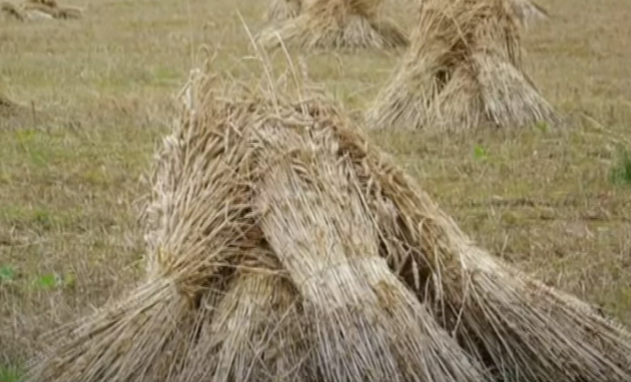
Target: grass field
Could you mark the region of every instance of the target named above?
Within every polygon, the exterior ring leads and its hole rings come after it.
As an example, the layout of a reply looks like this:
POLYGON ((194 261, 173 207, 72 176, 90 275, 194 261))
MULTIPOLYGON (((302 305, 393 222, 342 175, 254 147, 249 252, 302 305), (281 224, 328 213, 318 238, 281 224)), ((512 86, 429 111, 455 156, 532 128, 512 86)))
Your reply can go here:
MULTIPOLYGON (((229 69, 238 77, 255 67, 233 65, 236 58, 249 54, 249 42, 237 9, 254 33, 261 29, 265 1, 243 0, 107 0, 77 3, 88 7, 83 20, 26 23, 6 22, 0 26, 0 88, 14 100, 28 106, 23 113, 0 121, 0 380, 14 378, 22 361, 42 345, 37 336, 58 324, 98 306, 130 285, 142 269, 143 241, 136 219, 138 200, 148 189, 140 179, 149 166, 154 148, 171 121, 172 97, 180 90, 194 62, 192 53, 201 43, 220 48, 216 68, 229 69)), ((631 2, 627 0, 543 0, 553 19, 536 25, 525 34, 529 73, 547 98, 571 119, 567 129, 557 130, 535 127, 521 131, 476 131, 453 136, 431 132, 383 132, 370 135, 386 150, 392 153, 457 222, 485 248, 553 284, 601 306, 608 312, 631 325, 631 88, 631 2)), ((399 55, 367 51, 354 54, 332 53, 307 57, 311 77, 328 88, 354 115, 366 107, 386 80, 399 55)), ((396 13, 409 29, 414 16, 404 11, 404 0, 397 0, 396 13)))

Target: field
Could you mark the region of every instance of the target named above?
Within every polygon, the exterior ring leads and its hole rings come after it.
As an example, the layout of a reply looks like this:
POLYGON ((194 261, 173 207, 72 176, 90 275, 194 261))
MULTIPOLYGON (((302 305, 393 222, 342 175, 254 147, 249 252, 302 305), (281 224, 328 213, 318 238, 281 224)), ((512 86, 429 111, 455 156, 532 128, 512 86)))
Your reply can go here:
MULTIPOLYGON (((140 198, 149 190, 142 181, 155 147, 173 119, 173 99, 196 63, 195 52, 202 43, 218 49, 217 70, 230 70, 236 78, 257 66, 235 66, 235 59, 250 54, 250 44, 238 11, 253 32, 261 30, 265 1, 243 0, 184 1, 105 0, 77 5, 88 7, 83 19, 26 23, 6 22, 0 29, 0 88, 15 101, 26 105, 23 113, 0 120, 0 380, 14 378, 22 362, 42 345, 37 336, 58 324, 93 309, 130 286, 142 269, 143 237, 136 219, 140 198)), ((393 155, 481 246, 549 282, 602 307, 608 313, 631 325, 631 65, 631 3, 627 0, 542 0, 553 19, 535 25, 524 34, 528 71, 544 95, 571 121, 565 129, 552 129, 541 126, 519 131, 473 131, 455 135, 433 132, 383 132, 370 134, 376 143, 393 155)), ((305 57, 312 78, 322 84, 355 116, 366 107, 383 85, 401 53, 366 52, 330 53, 305 57)), ((397 0, 393 12, 409 29, 414 15, 405 11, 405 0, 397 0)))

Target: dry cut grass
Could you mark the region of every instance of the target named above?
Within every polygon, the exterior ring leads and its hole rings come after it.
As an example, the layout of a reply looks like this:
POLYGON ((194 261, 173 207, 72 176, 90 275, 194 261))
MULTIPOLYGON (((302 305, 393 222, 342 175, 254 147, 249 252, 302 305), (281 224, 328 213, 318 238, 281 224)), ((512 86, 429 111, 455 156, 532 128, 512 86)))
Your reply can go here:
POLYGON ((210 376, 214 381, 240 378, 276 381, 280 380, 381 381, 385 379, 465 381, 512 380, 547 381, 557 379, 617 381, 631 379, 631 336, 617 323, 602 317, 592 306, 569 294, 550 287, 495 258, 474 244, 436 204, 335 106, 300 88, 296 94, 271 81, 257 93, 251 84, 246 94, 217 92, 215 81, 196 71, 186 92, 184 113, 172 134, 165 138, 153 175, 153 189, 146 211, 148 254, 146 280, 120 303, 105 307, 84 321, 66 326, 50 340, 54 348, 29 370, 29 380, 188 380, 210 376))
POLYGON ((287 20, 277 25, 272 25, 262 31, 258 39, 264 46, 272 48, 284 44, 290 46, 295 45, 307 50, 314 49, 348 49, 352 50, 369 48, 378 49, 392 49, 406 46, 408 42, 406 34, 403 30, 390 21, 382 17, 382 0, 316 0, 311 3, 305 4, 304 9, 297 17, 287 20))
POLYGON ((403 128, 430 128, 451 130, 466 129, 489 125, 504 128, 528 127, 542 123, 553 125, 559 120, 552 106, 540 94, 533 82, 524 72, 521 54, 521 38, 516 17, 506 0, 428 0, 421 4, 420 17, 412 36, 412 44, 395 73, 377 97, 371 109, 366 113, 369 127, 380 129, 403 128))

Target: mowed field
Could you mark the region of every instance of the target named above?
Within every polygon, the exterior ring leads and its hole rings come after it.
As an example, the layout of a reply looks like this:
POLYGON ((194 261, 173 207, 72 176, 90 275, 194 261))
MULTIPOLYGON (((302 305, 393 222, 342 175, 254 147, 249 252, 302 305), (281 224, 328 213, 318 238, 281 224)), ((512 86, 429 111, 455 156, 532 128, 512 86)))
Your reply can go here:
MULTIPOLYGON (((15 377, 25 359, 45 345, 37 337, 61 323, 91 310, 128 289, 143 271, 144 242, 137 217, 142 196, 150 190, 141 179, 150 166, 154 149, 174 119, 175 96, 186 81, 190 68, 199 63, 195 52, 202 43, 218 51, 214 68, 236 78, 260 69, 257 64, 237 60, 252 51, 239 11, 253 34, 261 30, 266 2, 259 0, 107 0, 77 3, 70 4, 87 7, 83 19, 25 23, 3 22, 0 26, 0 89, 27 109, 12 117, 0 116, 0 371, 0 380, 15 377)), ((564 129, 537 127, 516 131, 478 130, 452 135, 434 131, 389 131, 370 134, 371 138, 419 180, 420 185, 484 248, 552 284, 600 306, 608 313, 631 325, 631 60, 631 2, 627 0, 542 0, 553 19, 535 25, 523 34, 528 72, 543 93, 570 121, 564 129)), ((311 78, 321 84, 357 119, 383 85, 403 52, 366 51, 353 53, 331 52, 305 56, 311 78)), ((393 15, 409 30, 413 24, 412 0, 397 0, 392 6, 393 15)))

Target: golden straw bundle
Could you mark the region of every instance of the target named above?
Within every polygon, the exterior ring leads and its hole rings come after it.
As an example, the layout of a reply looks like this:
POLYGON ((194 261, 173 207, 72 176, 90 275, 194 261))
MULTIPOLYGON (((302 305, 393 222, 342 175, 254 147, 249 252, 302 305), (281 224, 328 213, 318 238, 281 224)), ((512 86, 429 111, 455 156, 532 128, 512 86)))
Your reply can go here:
POLYGON ((303 120, 307 124, 317 123, 322 126, 297 126, 293 128, 270 126, 260 131, 264 150, 259 161, 268 165, 262 176, 258 204, 262 215, 261 224, 264 234, 303 297, 305 313, 310 319, 315 357, 315 367, 326 381, 381 381, 393 379, 410 380, 482 381, 482 375, 446 333, 435 322, 424 305, 391 273, 385 260, 379 256, 379 236, 359 193, 358 183, 350 157, 338 157, 339 142, 324 110, 315 105, 312 111, 306 108, 301 112, 308 115, 319 114, 319 118, 303 120))
POLYGON ((546 286, 495 259, 472 244, 466 235, 397 167, 333 106, 314 94, 281 92, 279 84, 239 93, 220 92, 211 78, 196 77, 188 89, 186 105, 177 128, 165 141, 153 172, 153 193, 144 217, 147 223, 148 265, 146 279, 120 304, 107 306, 79 325, 70 325, 52 338, 60 343, 31 367, 28 380, 65 381, 139 380, 144 381, 378 381, 622 381, 631 380, 631 339, 625 330, 595 314, 587 304, 546 286))
POLYGON ((263 46, 276 47, 283 43, 287 45, 294 45, 307 49, 347 49, 364 48, 387 49, 407 46, 407 37, 398 27, 381 17, 381 6, 382 0, 315 0, 311 3, 305 2, 299 15, 278 25, 273 25, 262 31, 258 38, 263 46))
MULTIPOLYGON (((144 218, 147 226, 146 240, 148 245, 147 274, 144 281, 124 299, 124 303, 107 306, 77 325, 70 325, 53 334, 53 341, 61 341, 60 347, 32 368, 31 377, 37 380, 128 380, 185 381, 210 375, 216 380, 246 374, 258 359, 258 349, 243 349, 261 340, 260 335, 285 320, 295 322, 287 305, 296 299, 289 288, 275 288, 270 296, 261 295, 265 289, 260 287, 264 275, 279 277, 274 257, 268 257, 260 230, 256 230, 248 201, 252 198, 249 182, 238 173, 249 173, 248 144, 231 130, 229 125, 247 126, 251 120, 247 105, 231 105, 212 107, 213 102, 204 100, 210 93, 194 98, 195 103, 200 102, 199 112, 189 103, 173 133, 166 138, 156 160, 152 178, 153 190, 144 218), (253 328, 251 332, 258 338, 237 339, 230 333, 254 324, 251 312, 261 313, 261 319, 275 320, 263 328, 253 328), (247 276, 257 277, 255 296, 239 301, 223 301, 243 294, 243 285, 235 285, 233 281, 247 276), (230 351, 238 352, 239 357, 256 357, 238 364, 230 363, 230 351), (203 354, 212 355, 199 362, 199 357, 203 354), (268 303, 280 300, 286 303, 268 303)), ((291 368, 295 367, 294 359, 281 363, 285 353, 270 348, 270 352, 276 351, 275 360, 286 367, 278 373, 291 376, 291 368)))
POLYGON ((387 85, 379 94, 366 115, 368 127, 376 129, 395 127, 414 129, 424 127, 453 130, 470 128, 482 125, 510 128, 529 126, 539 123, 557 124, 558 119, 552 107, 539 93, 535 86, 523 71, 521 60, 520 41, 514 14, 509 9, 505 0, 425 0, 421 6, 421 13, 417 28, 413 32, 412 43, 399 68, 387 85))
POLYGON ((338 145, 329 110, 316 103, 302 107, 300 103, 276 104, 270 94, 255 96, 217 97, 197 80, 178 129, 166 139, 153 171, 153 194, 146 212, 148 254, 146 280, 121 303, 106 307, 77 326, 67 326, 52 338, 62 343, 32 367, 29 380, 121 380, 186 381, 196 379, 219 381, 240 380, 381 381, 385 378, 408 380, 483 381, 483 373, 433 319, 428 309, 390 270, 386 260, 380 257, 378 232, 361 197, 350 158, 341 166, 334 158, 338 145), (317 137, 312 136, 309 126, 320 126, 317 137))

